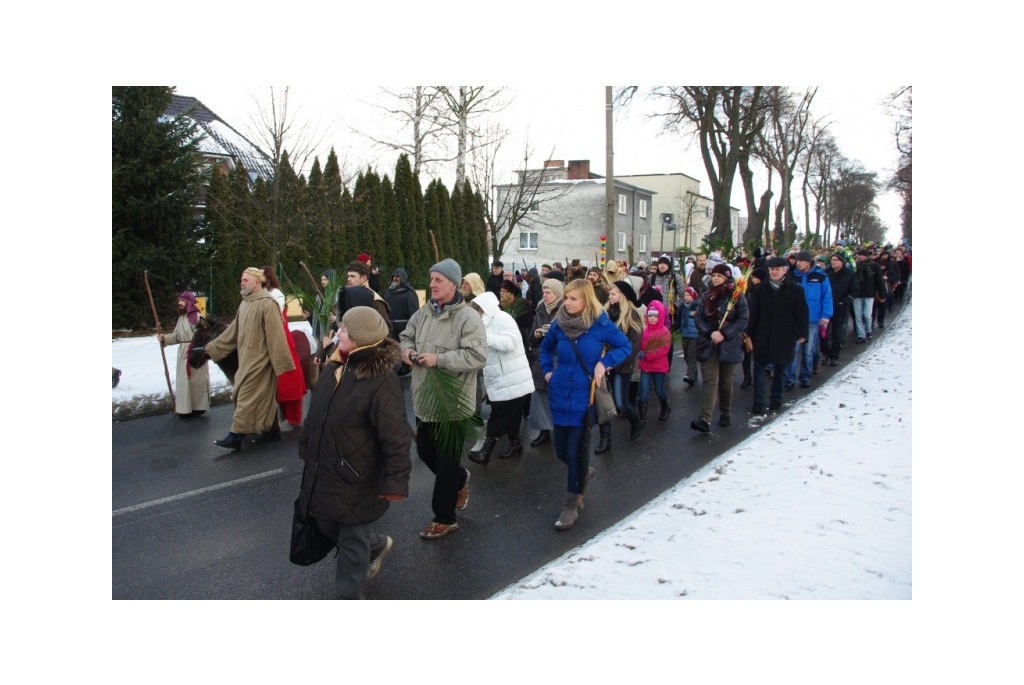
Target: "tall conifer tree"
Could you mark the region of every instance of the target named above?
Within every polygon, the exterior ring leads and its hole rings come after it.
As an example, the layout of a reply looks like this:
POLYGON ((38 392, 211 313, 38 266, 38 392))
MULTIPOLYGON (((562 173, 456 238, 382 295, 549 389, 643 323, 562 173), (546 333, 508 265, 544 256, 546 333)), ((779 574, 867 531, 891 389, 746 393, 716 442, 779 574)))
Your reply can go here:
POLYGON ((112 124, 112 323, 116 328, 153 324, 152 315, 145 289, 143 273, 149 271, 149 281, 158 310, 173 311, 173 300, 182 289, 189 287, 200 278, 200 268, 207 263, 199 242, 201 235, 193 211, 203 180, 198 149, 199 134, 195 122, 183 116, 172 119, 163 117, 173 95, 173 87, 122 87, 113 87, 112 124))

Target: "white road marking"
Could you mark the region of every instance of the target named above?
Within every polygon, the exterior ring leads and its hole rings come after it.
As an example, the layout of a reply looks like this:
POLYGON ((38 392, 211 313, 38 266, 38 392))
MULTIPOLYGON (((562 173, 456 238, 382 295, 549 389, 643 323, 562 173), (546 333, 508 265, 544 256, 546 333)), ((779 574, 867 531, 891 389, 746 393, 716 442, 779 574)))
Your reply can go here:
POLYGON ((134 505, 116 510, 112 511, 112 517, 158 505, 180 500, 185 498, 210 492, 281 473, 285 471, 285 468, 279 468, 274 470, 219 484, 159 499, 134 505))

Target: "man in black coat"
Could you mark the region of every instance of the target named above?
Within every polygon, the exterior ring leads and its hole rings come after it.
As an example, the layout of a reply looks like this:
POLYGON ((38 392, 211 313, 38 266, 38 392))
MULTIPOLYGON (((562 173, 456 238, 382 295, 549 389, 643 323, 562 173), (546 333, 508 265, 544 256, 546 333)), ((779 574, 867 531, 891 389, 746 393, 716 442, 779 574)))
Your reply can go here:
POLYGON ((766 261, 770 279, 753 288, 748 295, 749 315, 747 331, 753 340, 753 385, 754 395, 753 414, 766 414, 765 399, 766 368, 770 363, 775 369, 771 386, 769 408, 774 410, 781 409, 785 376, 782 370, 793 361, 797 342, 805 343, 809 324, 809 313, 803 287, 786 278, 789 263, 783 257, 774 257, 766 261))
POLYGON ((830 282, 833 304, 833 315, 829 322, 826 336, 822 350, 822 356, 827 359, 827 363, 832 366, 836 366, 846 335, 854 298, 858 290, 853 269, 849 267, 842 252, 837 252, 830 257, 827 275, 830 282))
POLYGON ((504 271, 503 262, 499 261, 492 262, 492 273, 489 277, 485 286, 486 290, 493 293, 500 299, 500 294, 501 286, 504 280, 504 271))

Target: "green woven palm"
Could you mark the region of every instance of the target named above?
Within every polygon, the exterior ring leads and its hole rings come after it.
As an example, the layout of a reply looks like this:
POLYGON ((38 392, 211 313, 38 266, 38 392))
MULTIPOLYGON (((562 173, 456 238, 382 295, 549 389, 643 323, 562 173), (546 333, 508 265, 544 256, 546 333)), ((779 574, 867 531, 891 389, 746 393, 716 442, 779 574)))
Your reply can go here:
POLYGON ((466 397, 459 379, 442 370, 435 368, 426 368, 423 380, 418 388, 419 403, 422 411, 437 424, 435 432, 439 449, 445 454, 461 455, 466 445, 476 441, 482 434, 483 421, 476 412, 475 403, 466 397))

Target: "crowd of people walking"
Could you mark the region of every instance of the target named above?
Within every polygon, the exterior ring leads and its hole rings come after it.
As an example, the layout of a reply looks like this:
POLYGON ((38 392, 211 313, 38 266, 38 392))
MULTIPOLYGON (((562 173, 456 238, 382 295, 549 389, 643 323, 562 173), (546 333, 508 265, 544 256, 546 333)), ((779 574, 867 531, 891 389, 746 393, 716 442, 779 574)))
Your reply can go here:
MULTIPOLYGON (((668 379, 674 362, 685 392, 699 384, 700 411, 679 425, 704 434, 730 427, 735 403, 749 400, 754 415, 780 410, 786 392, 810 388, 823 363, 836 366, 847 343, 862 344, 883 327, 893 305, 909 296, 912 271, 909 245, 849 247, 841 243, 817 254, 798 247, 774 255, 763 249, 694 255, 677 265, 667 254, 650 265, 610 262, 602 268, 554 262, 518 274, 496 260, 486 280, 449 258, 432 265, 423 305, 403 268, 395 269, 383 294, 372 288, 369 254, 348 265, 346 286, 338 289, 328 326, 313 320, 319 377, 298 444, 305 467, 297 511, 301 508, 338 547, 337 596, 356 599, 363 582, 377 573, 394 540, 371 529, 390 503, 408 496, 411 445, 433 476, 432 516, 419 535, 427 541, 444 537, 459 529, 458 512, 468 507, 472 471, 463 464, 463 456, 483 470, 493 459, 513 459, 538 450, 551 450, 565 466, 565 481, 554 529, 569 530, 580 517, 588 484, 597 474, 589 458, 643 439, 652 392, 658 397, 657 421, 673 421, 668 379), (409 426, 401 398, 408 387, 416 424, 409 426), (604 395, 615 409, 600 408, 604 395)), ((236 450, 244 433, 279 434, 273 399, 282 403, 282 416, 294 423, 300 415, 270 388, 298 366, 273 304, 274 274, 253 268, 242 273, 243 303, 229 333, 207 343, 195 361, 218 360, 236 349, 244 359, 235 387, 238 406, 228 437, 216 444, 236 450), (259 377, 261 388, 246 387, 259 377)), ((177 331, 162 338, 166 345, 186 341, 195 317, 189 293, 183 293, 177 331)), ((206 409, 185 399, 176 411, 189 415, 206 409)), ((322 273, 324 287, 335 271, 322 273)))

